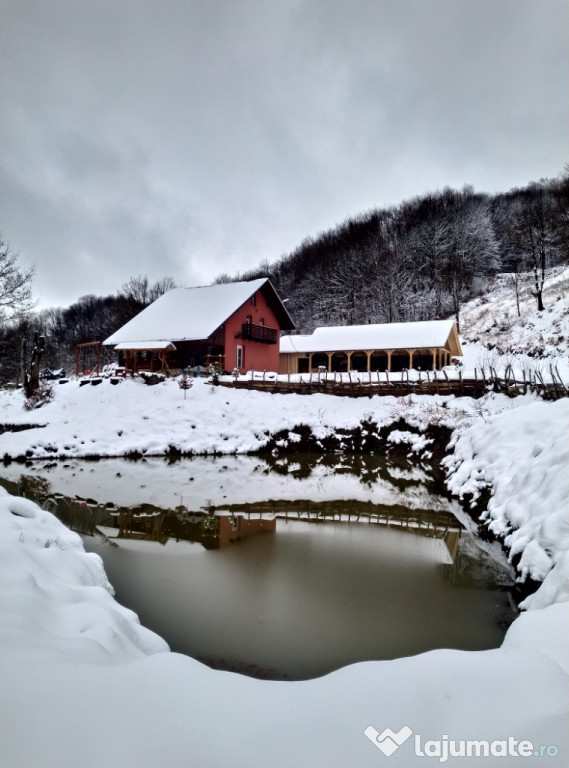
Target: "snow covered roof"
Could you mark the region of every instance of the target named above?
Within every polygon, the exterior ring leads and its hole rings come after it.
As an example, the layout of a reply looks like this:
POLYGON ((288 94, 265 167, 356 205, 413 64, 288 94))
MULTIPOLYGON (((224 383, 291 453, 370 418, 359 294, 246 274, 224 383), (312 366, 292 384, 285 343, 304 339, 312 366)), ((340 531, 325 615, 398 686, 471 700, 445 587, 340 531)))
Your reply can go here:
POLYGON ((347 326, 319 327, 310 335, 287 335, 280 339, 280 353, 295 353, 339 351, 440 348, 445 346, 453 330, 454 322, 451 320, 377 324, 347 326))
POLYGON ((238 309, 255 293, 261 289, 272 299, 272 307, 281 323, 281 328, 292 329, 294 325, 270 281, 266 277, 251 281, 216 284, 210 286, 189 288, 176 288, 165 293, 104 341, 104 345, 122 344, 122 348, 134 349, 133 343, 145 343, 161 341, 169 342, 177 340, 194 340, 207 339, 238 309))
POLYGON ((115 350, 154 350, 167 349, 169 348, 175 350, 175 345, 168 341, 136 341, 134 342, 126 342, 120 343, 115 346, 115 350))

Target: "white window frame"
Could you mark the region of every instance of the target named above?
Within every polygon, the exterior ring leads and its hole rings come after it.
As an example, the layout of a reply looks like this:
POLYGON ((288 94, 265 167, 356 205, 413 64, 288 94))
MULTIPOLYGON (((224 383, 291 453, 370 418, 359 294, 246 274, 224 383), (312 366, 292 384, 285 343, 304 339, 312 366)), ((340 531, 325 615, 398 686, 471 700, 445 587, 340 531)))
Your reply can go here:
POLYGON ((236 345, 236 366, 239 370, 244 367, 244 349, 243 345, 236 345))

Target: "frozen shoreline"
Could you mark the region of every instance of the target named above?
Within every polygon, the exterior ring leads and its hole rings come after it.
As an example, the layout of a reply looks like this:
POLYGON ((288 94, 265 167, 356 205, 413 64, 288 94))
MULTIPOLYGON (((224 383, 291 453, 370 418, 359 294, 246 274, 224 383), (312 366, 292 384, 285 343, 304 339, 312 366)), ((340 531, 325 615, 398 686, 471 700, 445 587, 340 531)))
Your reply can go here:
MULTIPOLYGON (((453 739, 529 740, 536 745, 555 746, 562 760, 566 754, 565 725, 568 706, 567 642, 569 618, 565 602, 526 612, 514 622, 499 650, 476 652, 441 650, 393 661, 359 663, 317 679, 300 683, 270 683, 212 670, 188 658, 168 652, 164 642, 139 624, 134 614, 114 603, 99 557, 84 552, 79 537, 29 501, 0 493, 2 601, 0 713, 3 731, 0 745, 2 765, 49 768, 171 768, 186 765, 235 767, 256 766, 376 766, 379 756, 362 734, 370 724, 378 729, 408 727, 423 740, 441 741, 443 732, 453 739)), ((389 760, 396 767, 423 765, 425 758, 413 753, 412 739, 389 760)), ((519 766, 519 755, 486 758, 483 764, 519 766)), ((527 757, 523 765, 540 765, 539 758, 527 757)))

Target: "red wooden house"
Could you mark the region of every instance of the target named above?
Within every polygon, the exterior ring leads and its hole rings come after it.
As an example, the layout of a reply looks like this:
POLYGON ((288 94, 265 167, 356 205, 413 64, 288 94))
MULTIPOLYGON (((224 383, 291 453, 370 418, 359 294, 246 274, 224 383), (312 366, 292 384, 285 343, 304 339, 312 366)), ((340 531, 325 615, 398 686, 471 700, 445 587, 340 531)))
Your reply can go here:
POLYGON ((205 366, 210 362, 219 362, 223 371, 279 370, 279 346, 281 330, 292 330, 294 324, 269 279, 263 278, 251 281, 216 284, 204 287, 173 289, 160 297, 102 343, 107 346, 113 346, 120 356, 119 362, 132 371, 149 370, 192 369, 205 366))

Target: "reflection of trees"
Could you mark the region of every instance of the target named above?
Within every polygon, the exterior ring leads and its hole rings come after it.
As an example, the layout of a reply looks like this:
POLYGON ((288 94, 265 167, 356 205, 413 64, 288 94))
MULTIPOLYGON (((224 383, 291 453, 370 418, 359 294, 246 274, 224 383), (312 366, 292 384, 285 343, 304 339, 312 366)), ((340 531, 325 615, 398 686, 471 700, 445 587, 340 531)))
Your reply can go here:
POLYGON ((270 454, 264 454, 259 457, 263 462, 261 471, 267 474, 289 475, 297 479, 306 479, 318 470, 324 469, 330 474, 349 475, 358 478, 363 485, 370 488, 380 481, 390 484, 398 491, 403 491, 411 486, 415 487, 425 483, 424 478, 402 477, 394 477, 391 471, 395 468, 402 474, 410 474, 416 466, 416 458, 413 462, 401 455, 390 456, 359 453, 339 453, 330 452, 322 454, 312 453, 274 456, 270 454))
POLYGON ((46 478, 28 475, 22 475, 20 478, 18 495, 35 500, 39 503, 44 502, 49 496, 51 492, 51 484, 46 478))

